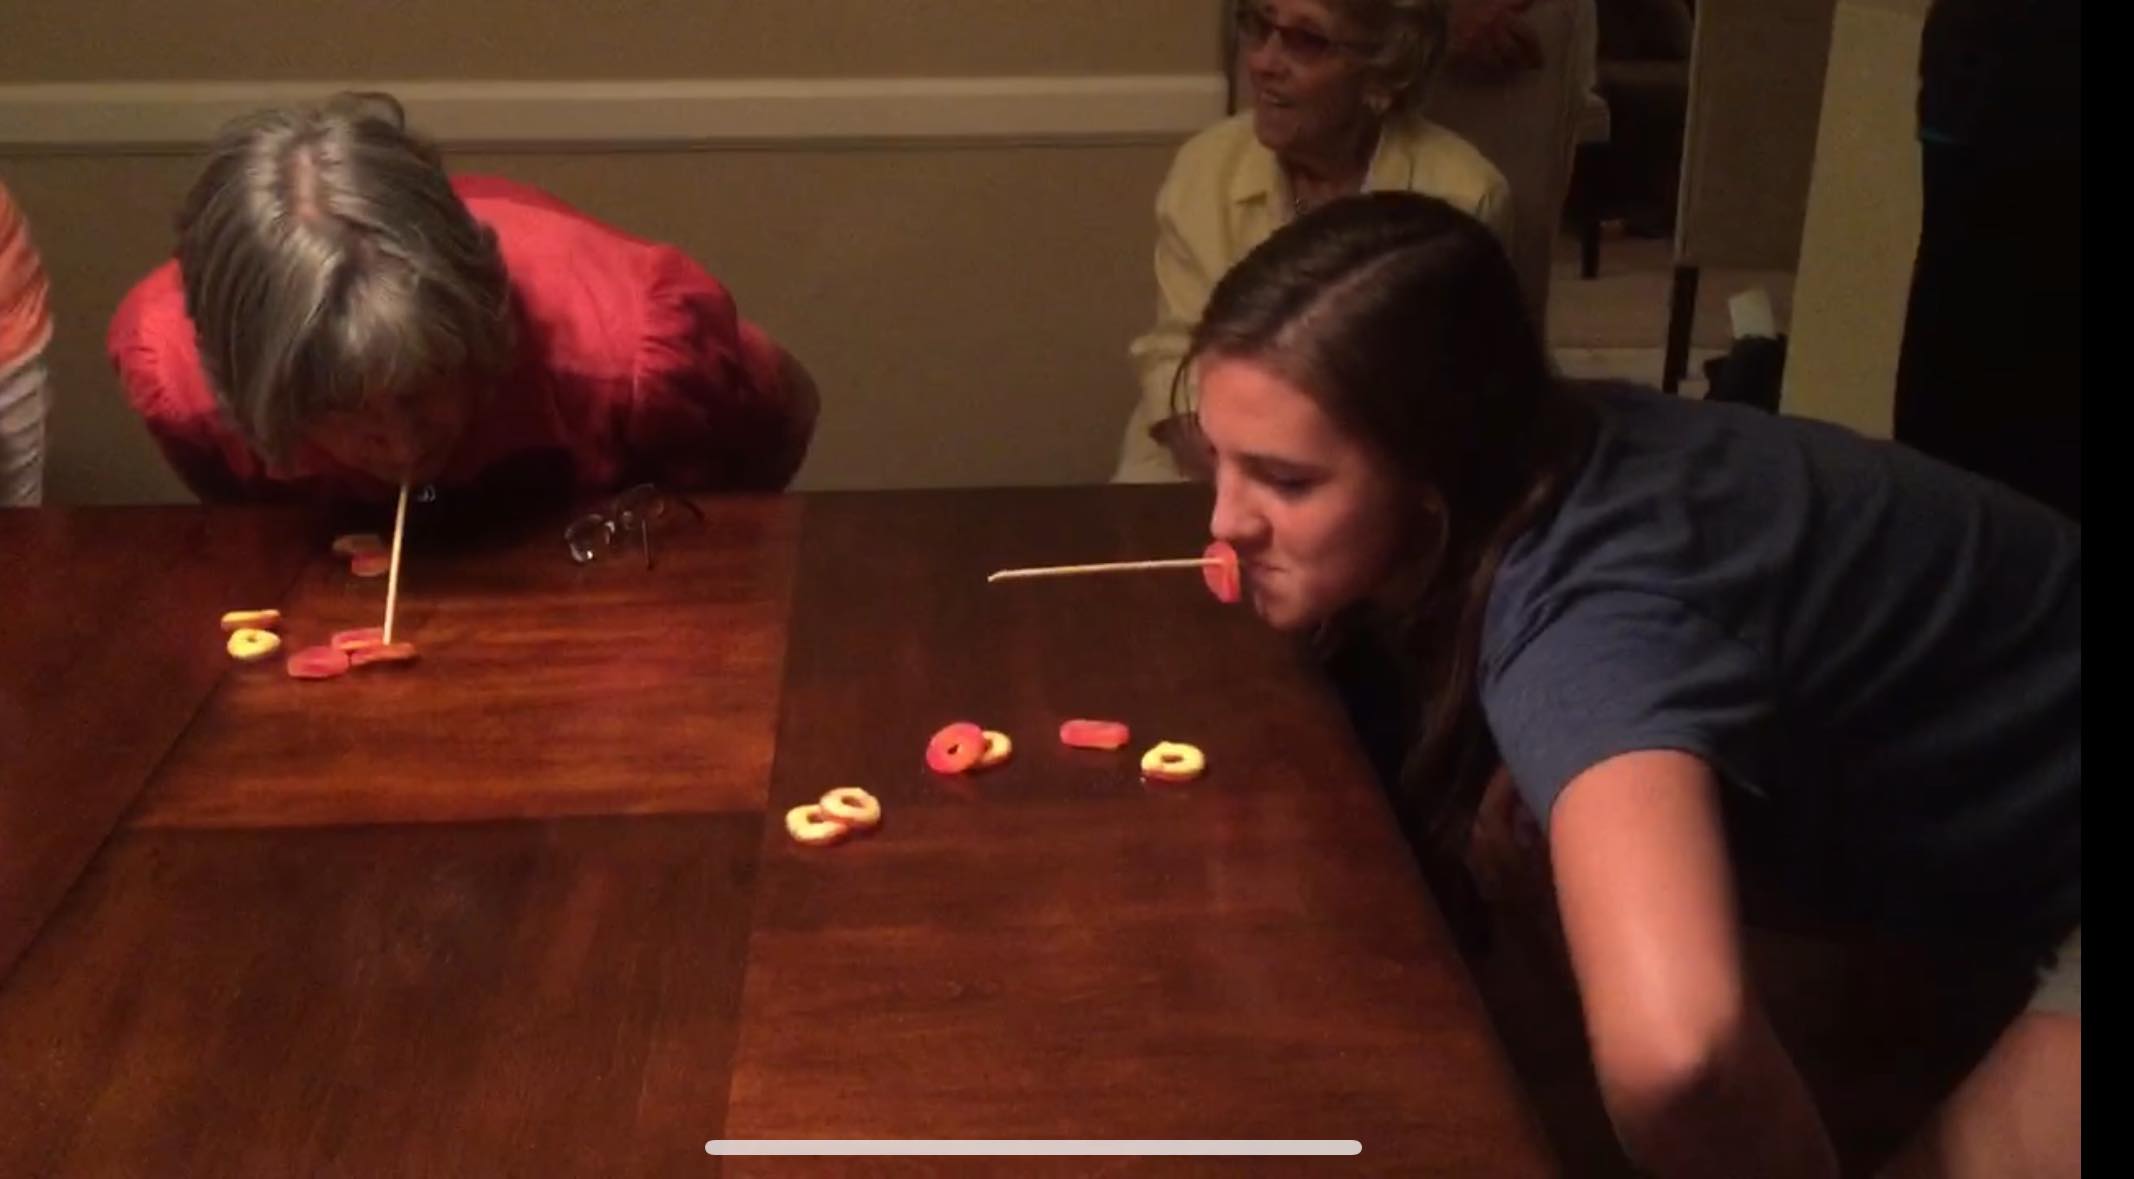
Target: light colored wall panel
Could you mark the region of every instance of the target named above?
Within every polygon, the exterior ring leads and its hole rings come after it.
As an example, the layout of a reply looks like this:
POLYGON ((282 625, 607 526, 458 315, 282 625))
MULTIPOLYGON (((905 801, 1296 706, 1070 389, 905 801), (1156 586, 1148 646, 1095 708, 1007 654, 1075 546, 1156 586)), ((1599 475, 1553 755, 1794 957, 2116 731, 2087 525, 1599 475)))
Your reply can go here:
POLYGON ((1918 48, 1928 0, 1843 0, 1838 7, 1802 246, 1782 400, 1785 412, 1835 421, 1876 436, 1889 435, 1898 357, 1919 230, 1921 170, 1916 118, 1918 48))
POLYGON ((92 0, 8 0, 0 52, 0 78, 13 83, 108 80, 377 78, 554 80, 561 79, 903 76, 1216 72, 1215 7, 1204 0, 584 0, 570 3, 517 0, 454 0, 448 3, 330 0, 92 0))

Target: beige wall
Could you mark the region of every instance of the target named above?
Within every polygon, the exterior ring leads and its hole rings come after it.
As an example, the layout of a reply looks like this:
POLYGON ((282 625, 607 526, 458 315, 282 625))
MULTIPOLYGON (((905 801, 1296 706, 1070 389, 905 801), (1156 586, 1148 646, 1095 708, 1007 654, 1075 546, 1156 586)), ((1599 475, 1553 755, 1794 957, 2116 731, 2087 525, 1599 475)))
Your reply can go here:
POLYGON ((1800 245, 1833 21, 1834 0, 1704 0, 1698 7, 1691 67, 1676 241, 1677 261, 1709 268, 1793 270, 1800 245))
MULTIPOLYGON (((459 165, 529 180, 602 217, 685 248, 733 288, 743 310, 803 357, 825 390, 825 416, 799 484, 813 488, 1099 481, 1108 474, 1132 391, 1123 348, 1153 306, 1148 267, 1148 206, 1169 149, 1145 147, 462 156, 459 165)), ((11 187, 28 210, 53 273, 61 335, 53 351, 56 394, 48 487, 54 501, 152 501, 182 495, 119 397, 100 350, 103 324, 125 288, 168 252, 167 213, 192 174, 186 158, 92 157, 0 161, 11 187)))
POLYGON ((10 159, 0 155, 0 173, 27 216, 51 279, 55 337, 46 355, 51 367, 52 399, 47 421, 46 502, 155 502, 185 495, 122 400, 100 350, 104 327, 124 290, 169 251, 169 213, 190 175, 190 163, 182 159, 10 159))
MULTIPOLYGON (((1014 142, 788 144, 741 149, 451 152, 453 166, 523 178, 636 233, 682 245, 732 288, 743 310, 800 354, 824 387, 825 417, 799 485, 814 488, 1096 482, 1107 476, 1132 389, 1123 351, 1154 305, 1149 261, 1152 195, 1180 135, 1139 134, 1038 146, 1014 142)), ((671 0, 575 7, 502 4, 398 6, 380 7, 315 3, 167 5, 105 0, 57 17, 38 4, 23 36, 0 40, 0 80, 141 82, 149 79, 779 77, 1213 73, 1216 28, 1211 6, 1194 0, 1080 0, 1066 5, 1007 0, 671 0)), ((194 171, 190 154, 0 150, 0 173, 27 211, 53 277, 58 334, 48 496, 54 502, 131 502, 183 496, 117 392, 100 348, 105 322, 127 286, 169 253, 169 214, 194 171)))
POLYGON ((371 0, 182 0, 7 0, 6 36, 0 39, 0 79, 8 82, 289 78, 502 79, 1160 73, 1217 71, 1217 6, 1204 0, 583 0, 577 3, 529 0, 371 0))
POLYGON ((1795 309, 1782 398, 1785 412, 1832 420, 1878 437, 1890 434, 1896 369, 1919 229, 1921 172, 1915 106, 1919 41, 1929 0, 1842 0, 1838 7, 1794 300, 1795 309))

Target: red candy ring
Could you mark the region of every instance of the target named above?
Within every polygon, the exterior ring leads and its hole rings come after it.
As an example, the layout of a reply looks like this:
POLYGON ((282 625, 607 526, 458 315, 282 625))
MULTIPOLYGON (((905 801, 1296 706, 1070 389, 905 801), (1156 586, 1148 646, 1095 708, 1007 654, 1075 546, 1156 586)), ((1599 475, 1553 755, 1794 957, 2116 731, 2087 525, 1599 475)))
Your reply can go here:
POLYGON ((382 576, 389 571, 391 564, 390 553, 359 553, 350 560, 350 572, 357 577, 368 578, 382 576))
POLYGON ((286 665, 287 674, 293 678, 304 679, 319 679, 334 678, 347 672, 350 667, 350 658, 347 653, 328 646, 314 646, 297 651, 288 657, 286 665))
POLYGON ((1130 731, 1127 725, 1113 721, 1082 719, 1070 719, 1060 726, 1060 741, 1068 746, 1088 749, 1115 750, 1126 745, 1130 739, 1130 731))
POLYGON ((356 667, 375 663, 410 662, 418 658, 418 651, 412 643, 398 642, 390 644, 380 642, 373 645, 352 650, 346 652, 350 667, 356 667))
POLYGON ((329 645, 337 650, 350 653, 383 645, 383 634, 382 627, 364 627, 335 632, 329 640, 329 645))
POLYGON ((933 735, 926 750, 925 761, 928 768, 939 774, 960 774, 974 767, 988 745, 981 726, 967 722, 957 722, 946 726, 933 735))
POLYGON ((1241 588, 1238 557, 1233 547, 1224 541, 1216 540, 1208 545, 1203 554, 1204 559, 1211 559, 1219 563, 1203 566, 1202 570, 1205 582, 1210 592, 1223 603, 1234 603, 1240 600, 1241 588))

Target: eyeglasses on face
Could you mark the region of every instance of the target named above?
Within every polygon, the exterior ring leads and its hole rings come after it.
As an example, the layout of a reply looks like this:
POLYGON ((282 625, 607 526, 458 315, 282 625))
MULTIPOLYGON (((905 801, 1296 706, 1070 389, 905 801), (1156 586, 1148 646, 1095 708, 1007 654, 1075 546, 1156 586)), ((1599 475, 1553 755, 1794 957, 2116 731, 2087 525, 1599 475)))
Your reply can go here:
POLYGON ((1256 4, 1241 4, 1234 13, 1239 45, 1246 50, 1257 50, 1271 39, 1277 41, 1282 52, 1293 62, 1300 64, 1316 64, 1337 51, 1365 53, 1370 47, 1362 43, 1342 40, 1300 25, 1277 23, 1256 4))

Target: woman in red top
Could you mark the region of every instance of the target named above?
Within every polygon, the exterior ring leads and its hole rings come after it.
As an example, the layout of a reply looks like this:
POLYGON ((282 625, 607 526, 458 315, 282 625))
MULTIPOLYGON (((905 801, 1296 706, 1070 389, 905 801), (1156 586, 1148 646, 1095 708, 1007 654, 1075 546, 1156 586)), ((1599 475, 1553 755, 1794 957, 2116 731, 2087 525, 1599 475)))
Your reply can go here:
POLYGON ((122 302, 107 346, 131 401, 178 473, 202 500, 386 501, 405 479, 445 497, 479 488, 505 499, 573 496, 649 480, 668 490, 779 490, 793 477, 813 432, 818 398, 805 370, 760 330, 740 318, 729 294, 688 256, 602 225, 538 191, 503 180, 447 176, 433 147, 406 130, 397 103, 384 96, 342 95, 320 108, 268 110, 225 127, 180 214, 178 256, 149 275, 122 302))

